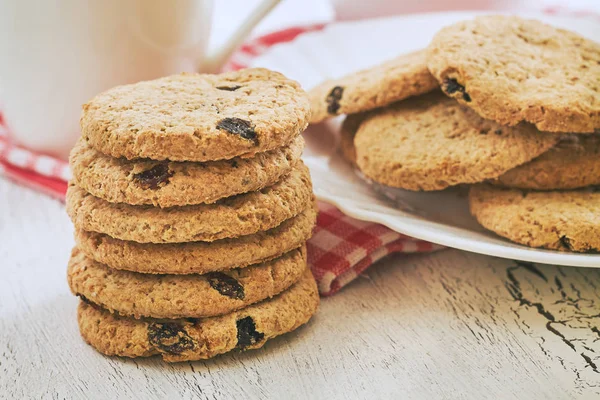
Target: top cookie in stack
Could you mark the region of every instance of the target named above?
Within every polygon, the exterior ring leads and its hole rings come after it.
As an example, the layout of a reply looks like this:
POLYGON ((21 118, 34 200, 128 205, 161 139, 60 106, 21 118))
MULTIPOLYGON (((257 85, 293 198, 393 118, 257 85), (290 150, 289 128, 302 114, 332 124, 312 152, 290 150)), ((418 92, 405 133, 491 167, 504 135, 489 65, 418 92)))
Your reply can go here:
POLYGON ((600 243, 591 239, 590 232, 600 233, 600 224, 593 223, 594 229, 579 229, 589 218, 595 196, 587 189, 554 195, 546 191, 576 189, 599 184, 596 171, 600 169, 600 162, 596 157, 600 124, 600 45, 571 32, 549 26, 537 21, 507 16, 486 16, 448 26, 437 33, 427 49, 399 57, 376 67, 321 84, 310 92, 312 107, 321 110, 311 123, 342 113, 350 114, 342 126, 341 145, 343 155, 367 177, 381 184, 414 191, 435 191, 462 184, 479 184, 470 191, 471 211, 485 227, 513 240, 527 245, 574 251, 592 251, 600 249, 600 243), (544 209, 532 217, 532 201, 515 201, 533 191, 545 191, 539 194, 544 209), (574 208, 568 223, 563 217, 561 209, 568 206, 574 208))
POLYGON ((304 144, 300 133, 306 128, 310 114, 308 98, 299 85, 280 74, 263 69, 251 69, 219 75, 184 74, 110 89, 83 106, 82 136, 69 157, 74 175, 67 194, 67 210, 76 227, 76 243, 67 272, 71 290, 82 299, 79 311, 79 327, 85 340, 104 354, 134 357, 161 354, 167 362, 207 358, 230 350, 261 347, 267 339, 292 330, 306 322, 315 311, 319 301, 315 281, 307 267, 305 243, 310 236, 316 220, 316 210, 309 173, 300 159, 304 144))
POLYGON ((147 158, 155 160, 188 161, 200 162, 251 156, 257 153, 276 149, 289 143, 305 129, 310 115, 309 104, 303 91, 299 85, 278 73, 264 69, 248 69, 243 71, 214 75, 182 74, 161 79, 117 87, 101 94, 83 106, 83 114, 81 120, 82 136, 95 149, 110 156, 131 159, 147 158))

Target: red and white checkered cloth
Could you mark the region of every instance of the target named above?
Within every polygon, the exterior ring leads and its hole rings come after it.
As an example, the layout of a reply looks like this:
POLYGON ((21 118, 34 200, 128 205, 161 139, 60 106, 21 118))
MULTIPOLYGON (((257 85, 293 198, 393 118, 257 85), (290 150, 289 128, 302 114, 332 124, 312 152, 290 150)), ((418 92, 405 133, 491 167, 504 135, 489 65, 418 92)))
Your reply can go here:
MULTIPOLYGON (((308 243, 308 253, 309 263, 318 282, 320 293, 324 295, 331 295, 353 280, 367 268, 380 259, 391 253, 409 253, 434 251, 442 247, 397 233, 381 225, 354 219, 345 215, 332 205, 319 203, 320 212, 314 234, 308 243)), ((0 112, 0 174, 31 188, 41 191, 51 196, 64 200, 68 180, 71 175, 70 169, 65 161, 37 153, 15 145, 9 139, 9 132, 0 112)), ((261 54, 273 44, 291 41, 301 33, 322 29, 324 25, 291 28, 260 37, 243 45, 223 69, 234 70, 244 68, 252 58, 261 54)), ((550 14, 565 14, 564 10, 554 8, 546 10, 550 14)), ((575 15, 590 15, 583 12, 575 15)))
POLYGON ((356 278, 371 265, 391 253, 411 253, 430 252, 443 248, 437 245, 400 234, 382 225, 370 222, 362 221, 349 217, 330 204, 320 202, 317 223, 313 236, 307 243, 308 255, 308 262, 318 283, 320 293, 325 296, 333 294, 356 278))

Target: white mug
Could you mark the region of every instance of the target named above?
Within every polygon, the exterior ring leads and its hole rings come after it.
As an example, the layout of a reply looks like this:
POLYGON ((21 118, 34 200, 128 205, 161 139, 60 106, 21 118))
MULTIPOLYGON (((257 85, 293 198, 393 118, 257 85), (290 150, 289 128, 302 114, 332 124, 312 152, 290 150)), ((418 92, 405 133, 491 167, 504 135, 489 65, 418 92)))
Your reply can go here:
POLYGON ((216 54, 206 55, 211 25, 213 0, 47 0, 34 2, 21 0, 1 0, 0 8, 0 110, 3 114, 11 137, 15 142, 37 151, 65 158, 79 135, 79 121, 81 105, 98 93, 113 86, 156 78, 185 71, 216 72, 250 31, 279 1, 275 0, 264 0, 216 54))

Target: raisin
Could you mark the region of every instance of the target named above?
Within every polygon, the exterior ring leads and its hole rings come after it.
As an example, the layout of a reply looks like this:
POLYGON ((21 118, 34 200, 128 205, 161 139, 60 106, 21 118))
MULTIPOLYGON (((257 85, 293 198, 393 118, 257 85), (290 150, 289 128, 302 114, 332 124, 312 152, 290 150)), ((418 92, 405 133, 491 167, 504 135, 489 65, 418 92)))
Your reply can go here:
POLYGON ((497 129, 493 132, 497 135, 502 135, 502 129, 497 129))
POLYGON ((226 91, 235 91, 243 86, 235 85, 234 85, 232 86, 217 86, 216 89, 226 91))
POLYGON ((463 85, 459 84, 457 80, 452 78, 446 78, 444 81, 444 90, 449 94, 453 94, 457 92, 462 93, 462 96, 465 101, 470 102, 471 98, 469 94, 465 91, 465 87, 463 85))
POLYGON ((565 235, 564 235, 559 238, 559 241, 562 247, 568 250, 573 251, 573 246, 572 246, 570 238, 569 238, 565 235))
POLYGON ((230 167, 237 168, 238 168, 238 162, 235 160, 231 160, 230 165, 232 166, 230 167))
POLYGON ((194 341, 184 329, 181 325, 174 323, 150 323, 148 327, 148 339, 151 345, 166 353, 176 354, 180 354, 186 351, 195 349, 196 345, 194 341))
POLYGON ((326 98, 326 102, 328 105, 327 110, 329 114, 336 114, 340 107, 339 101, 341 100, 343 94, 344 88, 340 86, 335 86, 330 92, 326 98))
POLYGON ((237 299, 244 299, 245 295, 243 286, 234 278, 226 274, 219 272, 212 272, 205 275, 211 287, 216 290, 222 295, 232 298, 237 299))
POLYGON ((238 118, 224 118, 217 123, 216 129, 224 130, 230 133, 238 135, 245 139, 253 141, 255 145, 258 145, 258 140, 257 135, 251 122, 238 118))
POLYGON ((249 316, 242 319, 236 321, 237 331, 237 347, 243 349, 247 347, 255 344, 259 342, 264 339, 264 334, 260 332, 256 331, 256 326, 251 316, 249 316))
POLYGON ((144 189, 152 189, 154 190, 169 182, 169 178, 174 174, 168 169, 168 162, 163 162, 147 170, 133 175, 134 179, 136 179, 140 185, 144 189))
POLYGON ((458 91, 464 91, 464 87, 458 83, 456 79, 452 79, 448 78, 444 81, 445 87, 445 89, 448 94, 452 94, 458 91))

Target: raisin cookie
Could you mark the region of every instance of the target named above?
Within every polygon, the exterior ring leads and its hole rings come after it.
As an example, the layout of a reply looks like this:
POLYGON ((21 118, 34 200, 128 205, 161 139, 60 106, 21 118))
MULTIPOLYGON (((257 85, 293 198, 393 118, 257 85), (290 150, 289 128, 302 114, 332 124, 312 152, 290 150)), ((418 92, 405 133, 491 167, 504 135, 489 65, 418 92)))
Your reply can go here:
POLYGON ((220 200, 216 203, 166 208, 162 209, 150 206, 134 206, 122 203, 111 203, 93 196, 73 184, 69 186, 67 193, 67 211, 76 228, 106 234, 118 239, 136 241, 142 243, 177 243, 195 241, 209 241, 246 235, 274 228, 284 221, 297 215, 309 206, 313 201, 312 186, 308 170, 300 161, 292 172, 276 184, 260 191, 248 193, 220 200))
POLYGON ((306 268, 306 247, 302 246, 270 261, 245 268, 231 270, 224 272, 213 272, 202 275, 167 275, 145 274, 112 269, 87 257, 74 247, 68 267, 68 282, 73 294, 86 298, 105 309, 125 316, 163 318, 209 317, 226 314, 274 296, 291 286, 299 279, 306 268))
POLYGON ((514 127, 505 127, 480 117, 473 111, 460 105, 439 91, 403 101, 379 110, 372 111, 360 125, 354 140, 358 167, 368 177, 381 184, 411 190, 440 190, 454 185, 479 182, 497 177, 509 170, 530 160, 548 150, 558 142, 559 134, 540 134, 532 125, 521 125, 514 127))
POLYGON ((405 54, 371 68, 350 74, 341 78, 325 81, 308 92, 312 111, 311 123, 318 123, 330 117, 340 114, 352 114, 384 106, 399 100, 428 92, 438 87, 438 83, 430 74, 426 65, 425 50, 405 54))
POLYGON ((81 301, 78 310, 78 320, 81 334, 85 341, 101 353, 113 356, 136 357, 145 357, 160 354, 165 361, 175 362, 205 359, 237 349, 243 350, 260 348, 269 339, 292 331, 306 323, 317 310, 319 303, 319 298, 316 283, 308 267, 300 280, 289 289, 270 299, 222 316, 197 319, 164 320, 150 319, 139 320, 115 315, 88 301, 81 301))
POLYGON ((80 140, 71 153, 70 160, 74 183, 94 196, 115 203, 125 203, 133 205, 152 205, 162 207, 180 206, 204 203, 213 203, 222 198, 258 190, 274 184, 283 176, 289 173, 300 158, 304 145, 303 137, 299 136, 288 145, 268 152, 259 153, 251 158, 238 158, 203 163, 142 160, 129 160, 107 156, 89 146, 84 140, 80 140))
POLYGON ((257 153, 276 149, 288 143, 306 128, 310 114, 310 105, 306 94, 297 82, 288 79, 279 73, 263 69, 246 69, 217 75, 205 74, 183 74, 112 88, 100 94, 84 105, 81 120, 82 136, 87 139, 92 147, 110 156, 130 159, 141 158, 177 161, 208 161, 232 158, 238 156, 251 156, 257 153))
POLYGON ((75 240, 79 249, 89 257, 112 268, 143 273, 162 274, 200 274, 237 268, 270 260, 301 246, 309 239, 316 222, 317 210, 314 202, 297 216, 289 219, 272 229, 236 238, 218 240, 210 243, 204 242, 172 243, 165 244, 141 243, 116 239, 104 234, 84 231, 79 229, 75 231, 75 240))
POLYGON ((479 185, 471 188, 469 195, 470 212, 485 228, 512 241, 532 247, 539 247, 556 250, 578 252, 600 252, 600 192, 591 189, 541 192, 502 188, 489 185, 479 185))
POLYGON ((428 49, 427 60, 428 68, 439 82, 444 92, 475 111, 483 117, 505 125, 515 125, 522 121, 531 122, 541 131, 558 132, 591 133, 600 128, 600 45, 569 31, 556 28, 534 20, 528 20, 513 16, 483 16, 473 20, 463 21, 442 29, 435 36, 428 49))
POLYGON ((509 171, 501 176, 492 183, 503 186, 516 188, 542 190, 573 189, 596 185, 600 185, 600 135, 571 135, 564 138, 554 147, 533 160, 509 171))

